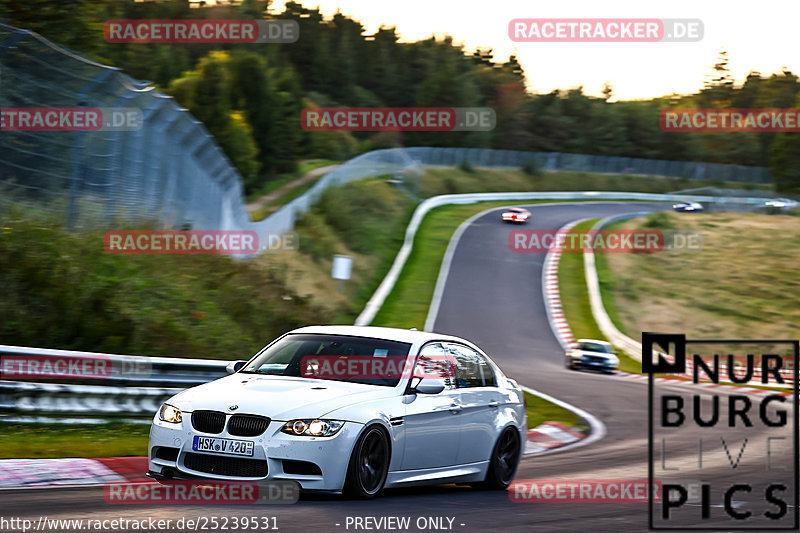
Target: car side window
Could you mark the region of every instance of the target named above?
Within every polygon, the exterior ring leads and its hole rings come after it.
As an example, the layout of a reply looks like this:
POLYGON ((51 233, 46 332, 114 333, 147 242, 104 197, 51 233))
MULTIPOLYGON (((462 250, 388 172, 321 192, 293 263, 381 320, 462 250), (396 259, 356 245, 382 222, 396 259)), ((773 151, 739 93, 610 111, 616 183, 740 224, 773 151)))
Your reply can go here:
POLYGON ((497 386, 497 382, 494 370, 487 360, 486 357, 479 353, 477 354, 479 361, 480 368, 483 378, 484 382, 484 386, 490 386, 495 387, 497 386))
POLYGON ((474 350, 466 346, 454 343, 447 343, 445 347, 448 351, 450 356, 455 360, 456 372, 456 383, 459 388, 481 387, 485 385, 481 371, 481 356, 474 350))
POLYGON ((456 384, 455 369, 452 360, 442 343, 430 343, 422 347, 416 361, 413 376, 415 377, 431 379, 440 379, 444 382, 445 390, 456 389, 456 384))

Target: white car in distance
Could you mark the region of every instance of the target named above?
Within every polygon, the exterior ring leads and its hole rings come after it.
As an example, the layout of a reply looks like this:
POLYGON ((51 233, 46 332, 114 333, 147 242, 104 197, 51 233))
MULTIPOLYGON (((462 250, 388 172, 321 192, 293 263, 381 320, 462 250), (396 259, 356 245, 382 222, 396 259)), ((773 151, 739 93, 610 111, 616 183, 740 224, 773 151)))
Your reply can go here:
POLYGON ((678 212, 703 212, 704 210, 703 205, 697 202, 680 202, 672 205, 672 209, 678 212))
POLYGON ((613 373, 618 369, 620 361, 611 344, 605 341, 592 339, 578 339, 574 348, 565 354, 565 365, 567 369, 574 370, 582 369, 602 371, 608 373, 613 373))

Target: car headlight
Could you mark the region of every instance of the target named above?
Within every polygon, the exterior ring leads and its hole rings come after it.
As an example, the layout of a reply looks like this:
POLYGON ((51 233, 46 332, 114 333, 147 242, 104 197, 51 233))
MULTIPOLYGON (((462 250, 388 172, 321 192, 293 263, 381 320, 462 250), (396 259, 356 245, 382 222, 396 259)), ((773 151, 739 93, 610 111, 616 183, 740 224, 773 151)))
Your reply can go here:
POLYGON ((327 437, 336 434, 344 424, 344 421, 334 420, 305 419, 287 421, 281 430, 284 433, 297 436, 312 436, 327 437))
POLYGON ((165 403, 161 407, 159 411, 159 419, 166 422, 171 423, 182 423, 182 414, 181 410, 171 405, 165 403))
POLYGON ((619 360, 616 356, 612 356, 609 358, 609 362, 614 366, 618 366, 620 361, 619 360))

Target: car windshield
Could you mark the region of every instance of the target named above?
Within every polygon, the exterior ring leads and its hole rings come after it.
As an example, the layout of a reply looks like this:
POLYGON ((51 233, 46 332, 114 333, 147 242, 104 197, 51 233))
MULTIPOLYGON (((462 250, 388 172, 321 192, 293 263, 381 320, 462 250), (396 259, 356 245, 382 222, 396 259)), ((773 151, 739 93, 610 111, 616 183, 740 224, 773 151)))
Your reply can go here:
POLYGON ((585 351, 597 352, 602 353, 611 353, 611 350, 609 346, 600 343, 594 342, 581 342, 580 345, 580 350, 585 351))
POLYGON ((353 336, 321 334, 291 334, 277 341, 265 349, 242 369, 242 373, 300 377, 312 379, 324 379, 374 385, 394 387, 399 383, 403 368, 410 350, 411 344, 388 340, 353 336))

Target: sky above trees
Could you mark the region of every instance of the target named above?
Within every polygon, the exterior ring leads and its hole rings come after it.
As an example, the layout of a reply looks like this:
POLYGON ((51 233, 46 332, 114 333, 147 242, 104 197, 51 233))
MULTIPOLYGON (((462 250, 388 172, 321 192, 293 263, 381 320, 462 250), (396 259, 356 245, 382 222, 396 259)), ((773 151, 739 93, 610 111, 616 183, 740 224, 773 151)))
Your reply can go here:
MULTIPOLYGON (((780 73, 785 66, 794 72, 800 72, 800 56, 797 52, 796 19, 789 14, 798 6, 793 0, 766 0, 744 6, 724 0, 673 0, 669 2, 644 2, 637 0, 538 2, 527 0, 406 0, 399 2, 380 0, 310 0, 300 3, 309 8, 318 7, 328 17, 339 11, 358 20, 371 34, 382 25, 396 26, 401 41, 415 41, 435 35, 442 37, 447 34, 470 51, 478 47, 494 49, 497 57, 516 55, 524 70, 530 73, 526 81, 528 90, 541 93, 581 86, 590 96, 601 96, 604 83, 609 81, 614 85, 616 97, 620 99, 652 98, 675 93, 686 94, 700 90, 704 76, 715 61, 716 54, 723 49, 729 51, 731 75, 735 81, 742 84, 751 70, 766 75, 780 73), (704 21, 705 34, 702 41, 694 43, 626 43, 580 44, 513 43, 508 37, 507 24, 513 18, 698 18, 704 21)), ((280 11, 287 0, 274 0, 272 6, 273 11, 280 11)))

